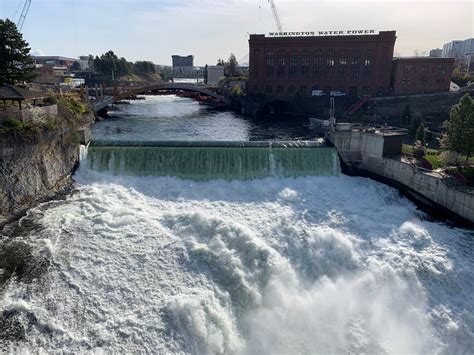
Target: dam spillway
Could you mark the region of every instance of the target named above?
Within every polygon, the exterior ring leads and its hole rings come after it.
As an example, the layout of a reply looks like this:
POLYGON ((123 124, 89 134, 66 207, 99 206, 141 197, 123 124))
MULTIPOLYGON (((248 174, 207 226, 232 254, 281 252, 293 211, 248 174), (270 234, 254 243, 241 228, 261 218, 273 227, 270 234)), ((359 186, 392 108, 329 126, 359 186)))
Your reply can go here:
POLYGON ((270 176, 280 177, 319 176, 338 175, 340 171, 339 161, 336 150, 319 141, 229 141, 143 141, 139 142, 129 141, 117 141, 95 140, 89 148, 87 159, 88 168, 101 172, 109 172, 115 175, 150 176, 174 176, 185 179, 204 181, 217 179, 232 180, 245 180, 261 178, 270 176))

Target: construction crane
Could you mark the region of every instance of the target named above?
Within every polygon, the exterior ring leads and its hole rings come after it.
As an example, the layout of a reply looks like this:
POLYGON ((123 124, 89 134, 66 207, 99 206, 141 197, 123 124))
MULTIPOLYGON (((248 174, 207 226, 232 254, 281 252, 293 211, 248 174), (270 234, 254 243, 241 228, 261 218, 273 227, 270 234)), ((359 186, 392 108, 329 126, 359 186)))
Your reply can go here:
POLYGON ((279 32, 283 32, 282 24, 280 18, 279 14, 274 1, 272 0, 268 0, 268 1, 271 6, 271 7, 276 24, 277 28, 277 29, 279 32))
POLYGON ((17 26, 18 30, 21 32, 23 26, 27 15, 31 4, 31 0, 25 0, 25 1, 17 26))

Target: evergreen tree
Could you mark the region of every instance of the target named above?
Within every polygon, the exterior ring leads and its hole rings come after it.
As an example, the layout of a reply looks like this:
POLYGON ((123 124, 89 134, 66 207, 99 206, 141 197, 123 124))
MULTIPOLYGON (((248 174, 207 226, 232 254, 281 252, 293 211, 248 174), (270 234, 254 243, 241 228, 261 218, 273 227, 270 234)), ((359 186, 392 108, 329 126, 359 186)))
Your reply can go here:
POLYGON ((232 53, 231 53, 228 60, 225 64, 225 71, 227 76, 234 76, 238 75, 238 63, 236 58, 234 54, 232 53))
POLYGON ((416 137, 416 133, 419 127, 422 123, 423 121, 422 116, 420 112, 415 112, 415 114, 410 116, 412 117, 411 118, 409 132, 412 137, 416 137))
POLYGON ((32 80, 35 76, 34 71, 35 67, 34 62, 30 54, 30 49, 27 42, 23 38, 22 34, 18 30, 15 24, 8 19, 4 20, 0 19, 0 85, 7 84, 13 85, 32 80))
POLYGON ((422 122, 419 126, 416 132, 416 136, 415 137, 416 141, 418 141, 424 146, 426 142, 426 135, 424 123, 422 122))
POLYGON ((465 94, 461 99, 459 103, 452 108, 449 120, 444 122, 443 127, 445 131, 441 140, 441 145, 443 150, 452 151, 466 156, 466 161, 474 152, 474 101, 470 98, 469 94, 465 94))
POLYGON ((412 120, 412 118, 410 106, 408 103, 405 107, 404 112, 403 110, 401 121, 402 125, 406 127, 409 126, 412 120))

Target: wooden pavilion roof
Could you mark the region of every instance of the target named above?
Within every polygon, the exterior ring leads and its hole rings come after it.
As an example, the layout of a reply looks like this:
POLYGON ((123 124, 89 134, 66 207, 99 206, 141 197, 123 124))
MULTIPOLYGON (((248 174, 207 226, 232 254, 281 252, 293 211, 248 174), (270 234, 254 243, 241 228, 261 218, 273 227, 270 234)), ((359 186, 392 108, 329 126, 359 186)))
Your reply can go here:
POLYGON ((48 96, 41 92, 34 91, 9 85, 0 85, 0 100, 12 100, 17 101, 30 100, 41 99, 48 96))

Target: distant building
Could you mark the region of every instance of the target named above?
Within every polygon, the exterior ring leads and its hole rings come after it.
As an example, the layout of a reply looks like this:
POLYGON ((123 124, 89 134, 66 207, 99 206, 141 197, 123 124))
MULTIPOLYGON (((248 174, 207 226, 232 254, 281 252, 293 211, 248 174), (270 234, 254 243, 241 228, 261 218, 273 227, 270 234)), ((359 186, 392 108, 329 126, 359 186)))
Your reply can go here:
POLYGON ((392 93, 397 96, 404 95, 425 94, 438 92, 449 91, 450 83, 454 65, 454 58, 441 58, 419 57, 409 57, 407 58, 396 58, 393 60, 392 79, 392 93))
POLYGON ((452 41, 443 45, 443 49, 442 56, 444 58, 453 58, 465 60, 467 56, 474 53, 474 38, 463 40, 458 40, 452 41))
POLYGON ((78 61, 80 66, 80 69, 84 71, 89 70, 90 68, 89 56, 80 56, 78 61))
POLYGON ((192 55, 185 56, 173 55, 172 58, 172 64, 173 68, 194 67, 194 56, 192 55))
POLYGON ((34 61, 37 66, 50 67, 64 67, 69 68, 75 63, 73 62, 78 62, 78 59, 59 56, 32 56, 34 61))
POLYGON ((210 85, 217 85, 220 79, 220 78, 224 77, 224 66, 207 66, 207 84, 210 85))
POLYGON ((436 58, 441 58, 442 56, 443 50, 441 48, 438 48, 430 50, 429 57, 436 58))

